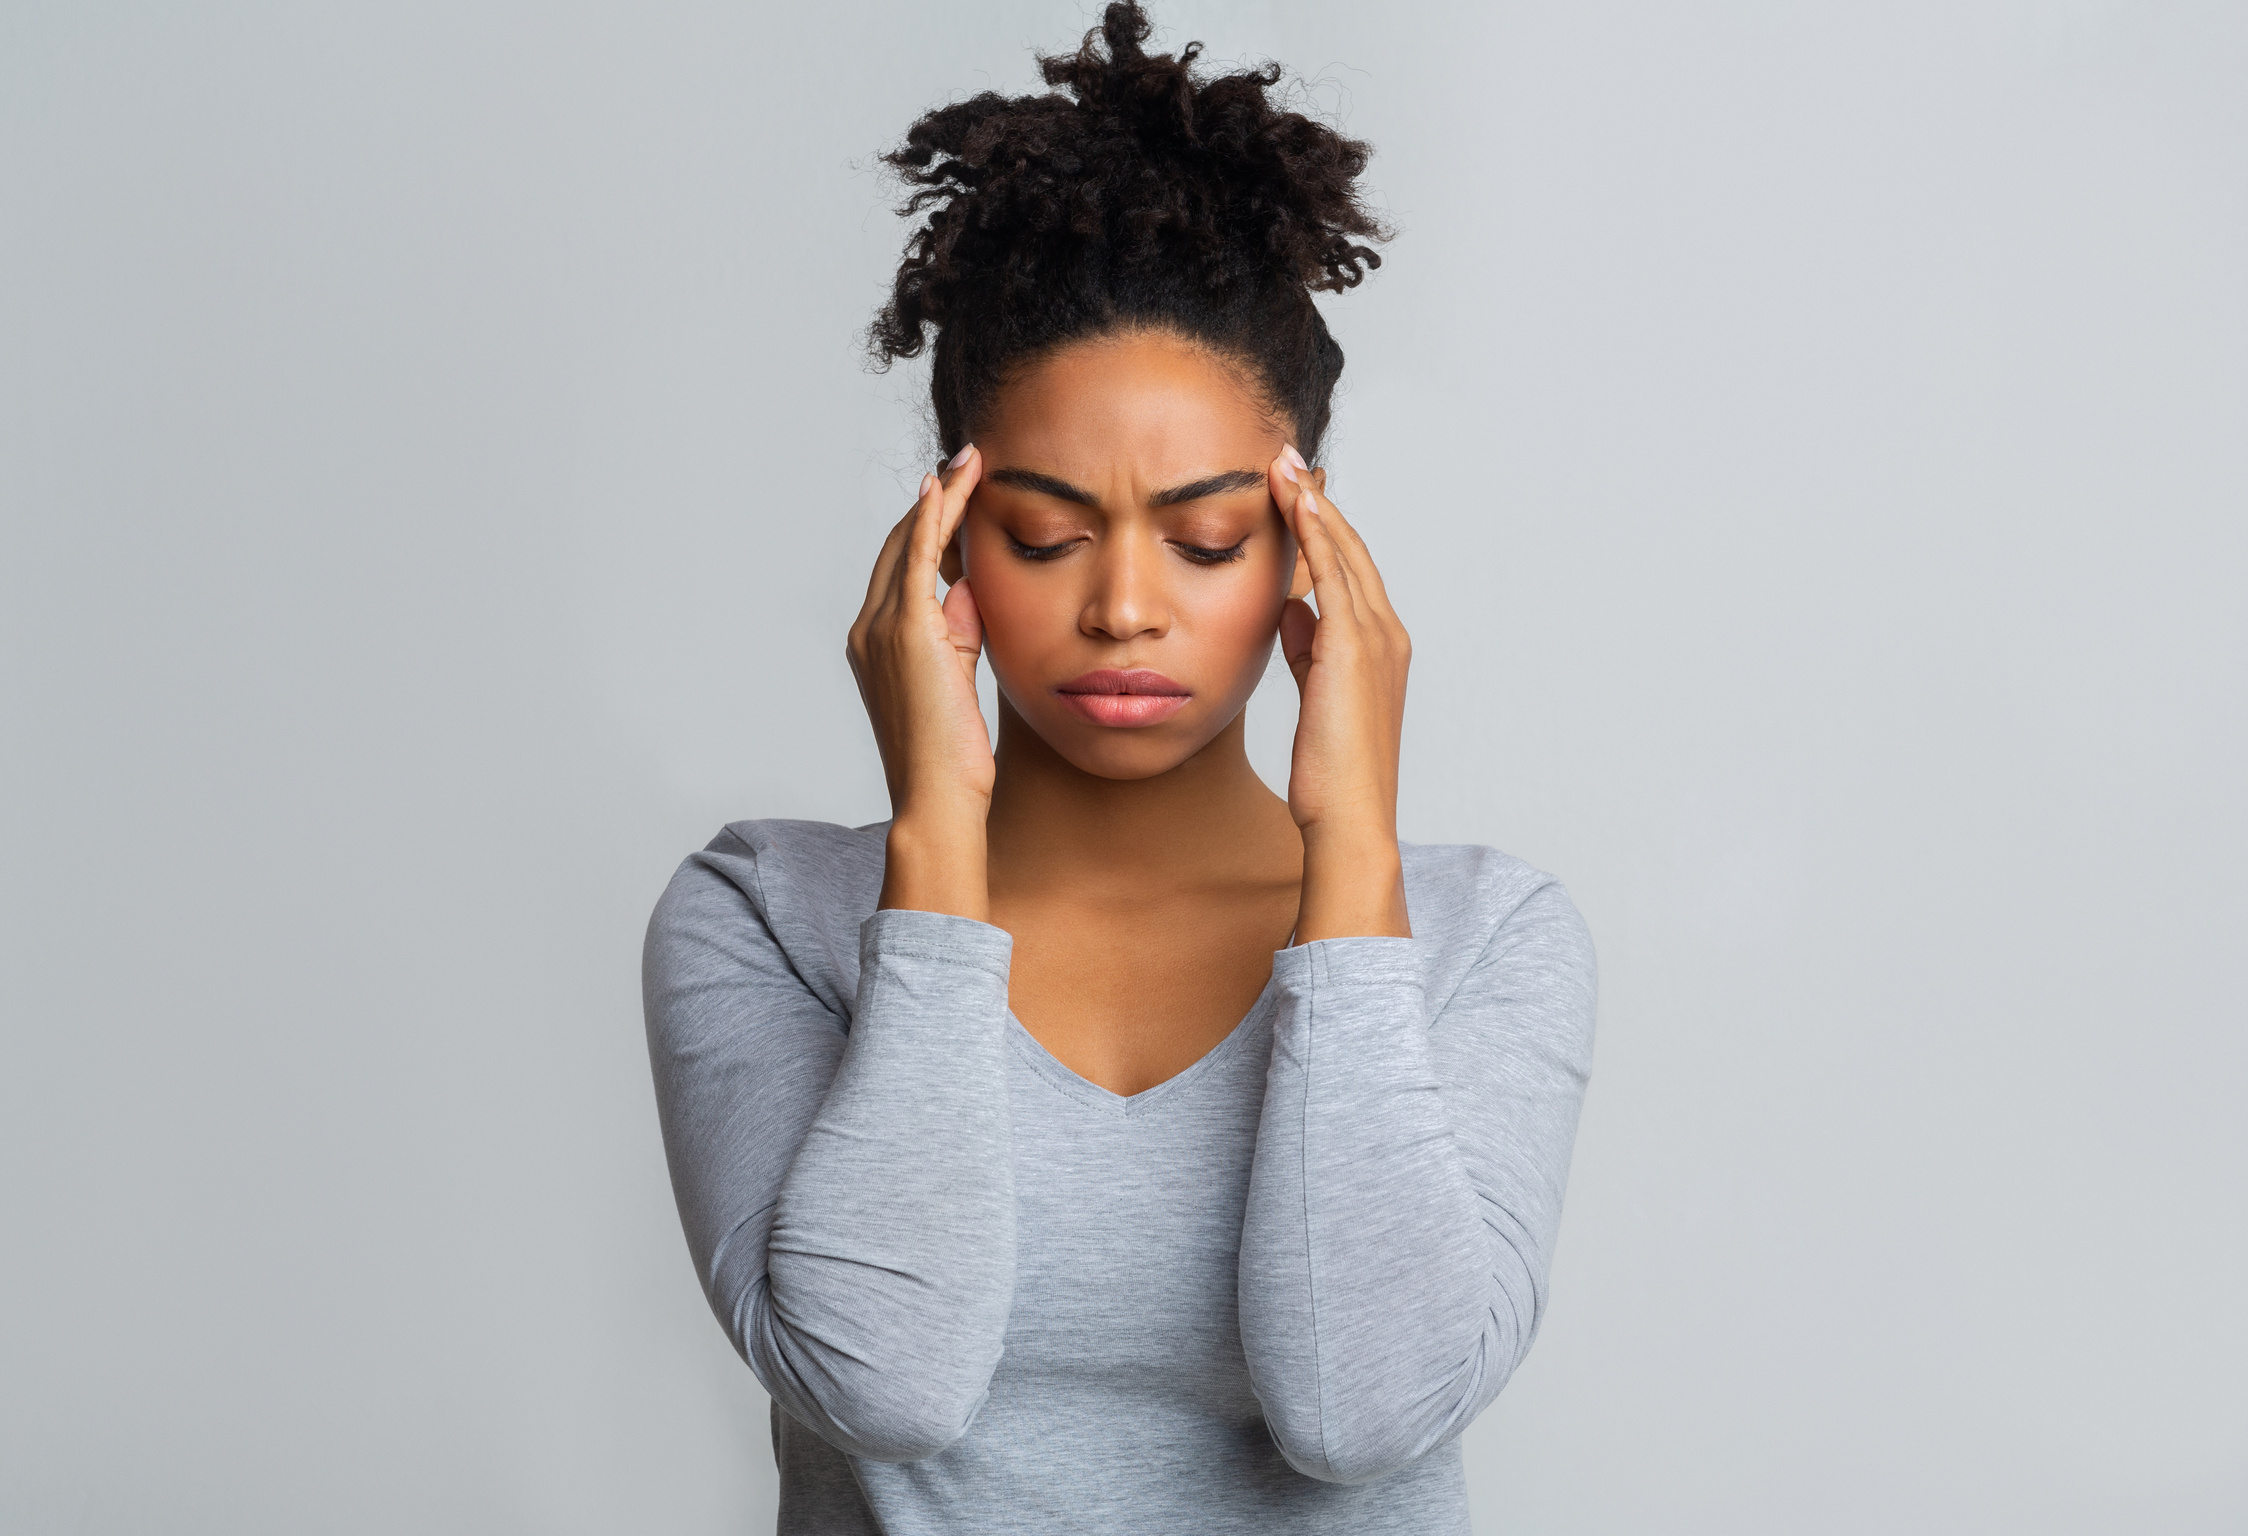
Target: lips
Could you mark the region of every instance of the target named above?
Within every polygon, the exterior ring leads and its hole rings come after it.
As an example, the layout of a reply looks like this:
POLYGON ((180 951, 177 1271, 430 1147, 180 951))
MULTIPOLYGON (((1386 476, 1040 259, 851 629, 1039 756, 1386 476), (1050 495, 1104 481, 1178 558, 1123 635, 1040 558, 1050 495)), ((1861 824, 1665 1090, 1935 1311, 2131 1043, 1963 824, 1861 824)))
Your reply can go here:
POLYGON ((1058 686, 1055 691, 1065 705, 1097 724, 1120 727, 1145 726, 1166 719, 1185 707, 1191 697, 1191 691, 1160 673, 1147 669, 1102 669, 1089 672, 1058 686))
POLYGON ((1065 694, 1100 695, 1189 696, 1191 691, 1160 673, 1149 669, 1116 670, 1103 669, 1088 672, 1058 687, 1056 691, 1065 694))

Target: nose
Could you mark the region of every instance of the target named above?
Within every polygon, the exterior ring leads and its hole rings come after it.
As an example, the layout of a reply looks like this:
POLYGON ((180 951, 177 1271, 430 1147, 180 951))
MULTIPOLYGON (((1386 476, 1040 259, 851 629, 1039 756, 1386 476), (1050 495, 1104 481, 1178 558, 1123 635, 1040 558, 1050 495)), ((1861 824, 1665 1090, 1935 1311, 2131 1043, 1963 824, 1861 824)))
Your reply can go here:
POLYGON ((1092 586, 1080 615, 1080 631, 1086 635, 1120 641, 1166 633, 1170 618, 1168 602, 1161 582, 1160 549, 1147 547, 1151 541, 1128 534, 1104 540, 1092 565, 1092 586))

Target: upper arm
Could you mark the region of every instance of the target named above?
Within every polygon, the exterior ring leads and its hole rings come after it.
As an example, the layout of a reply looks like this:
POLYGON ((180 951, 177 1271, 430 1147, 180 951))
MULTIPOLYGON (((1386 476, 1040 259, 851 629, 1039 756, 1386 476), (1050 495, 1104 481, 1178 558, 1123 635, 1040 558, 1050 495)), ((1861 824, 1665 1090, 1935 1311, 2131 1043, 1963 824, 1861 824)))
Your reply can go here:
POLYGON ((740 1346, 742 1301, 764 1270, 765 1242, 780 1187, 819 1107, 845 1045, 845 1025, 799 977, 748 891, 756 889, 754 861, 743 856, 704 852, 683 863, 654 910, 643 951, 643 989, 648 1045, 673 1188, 696 1268, 713 1308, 740 1346))
POLYGON ((1588 929, 1563 885, 1551 880, 1535 889, 1499 924, 1481 954, 1434 1020, 1431 1042, 1450 1120, 1468 1180, 1493 1243, 1493 1262, 1515 1313, 1515 1362, 1527 1349, 1545 1308, 1546 1284, 1581 1105, 1590 1073, 1596 1003, 1596 958, 1588 929))

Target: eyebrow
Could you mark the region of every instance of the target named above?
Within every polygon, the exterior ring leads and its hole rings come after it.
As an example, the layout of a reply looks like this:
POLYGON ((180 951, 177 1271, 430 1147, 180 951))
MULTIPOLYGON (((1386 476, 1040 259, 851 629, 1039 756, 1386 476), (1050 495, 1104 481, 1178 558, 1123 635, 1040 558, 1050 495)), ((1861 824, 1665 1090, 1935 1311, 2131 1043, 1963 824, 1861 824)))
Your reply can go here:
MULTIPOLYGON (((1245 490, 1263 486, 1267 477, 1261 470, 1238 469, 1209 476, 1155 493, 1148 501, 1151 507, 1172 506, 1231 491, 1245 490)), ((1000 468, 990 472, 986 479, 1089 507, 1098 508, 1098 499, 1093 494, 1057 477, 1026 469, 1000 468)))

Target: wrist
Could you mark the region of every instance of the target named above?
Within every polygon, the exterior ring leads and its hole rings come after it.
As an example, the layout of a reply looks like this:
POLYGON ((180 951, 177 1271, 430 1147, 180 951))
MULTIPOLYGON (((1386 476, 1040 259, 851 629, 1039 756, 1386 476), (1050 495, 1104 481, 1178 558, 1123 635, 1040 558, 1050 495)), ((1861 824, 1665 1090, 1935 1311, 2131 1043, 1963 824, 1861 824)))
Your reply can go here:
POLYGON ((1308 866, 1313 861, 1345 865, 1364 860, 1379 863, 1397 863, 1400 858, 1394 821, 1369 819, 1310 823, 1299 828, 1308 866))
POLYGON ((935 911, 988 922, 987 842, 982 818, 961 814, 956 808, 951 814, 933 815, 923 812, 895 817, 886 836, 884 875, 879 908, 935 911))
POLYGON ((901 798, 894 795, 890 831, 892 837, 902 832, 919 841, 950 843, 983 838, 991 804, 989 794, 969 788, 949 787, 942 792, 924 792, 901 798))
POLYGON ((1316 837, 1306 828, 1304 868, 1297 935, 1299 945, 1334 937, 1411 937, 1405 898, 1401 853, 1394 835, 1364 828, 1347 835, 1326 834, 1316 837))

